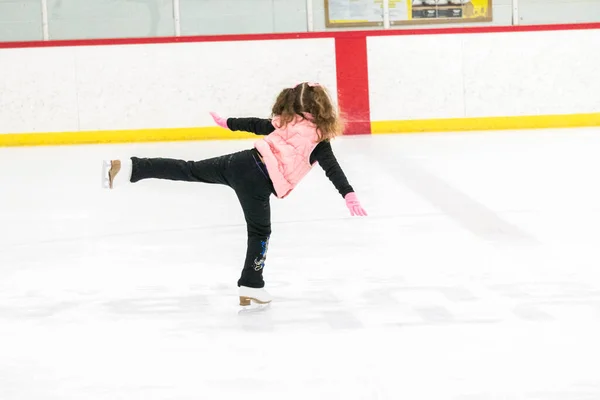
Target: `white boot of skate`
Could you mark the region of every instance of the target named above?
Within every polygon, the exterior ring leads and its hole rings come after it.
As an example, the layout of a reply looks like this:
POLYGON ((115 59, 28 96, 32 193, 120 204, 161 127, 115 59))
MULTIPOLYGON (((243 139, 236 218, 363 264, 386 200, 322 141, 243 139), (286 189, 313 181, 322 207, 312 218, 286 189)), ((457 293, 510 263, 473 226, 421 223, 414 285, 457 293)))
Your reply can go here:
POLYGON ((272 300, 272 296, 263 288, 255 288, 240 286, 239 289, 240 306, 250 306, 252 302, 262 305, 269 304, 272 300))
POLYGON ((113 189, 116 183, 120 184, 129 182, 131 176, 132 168, 132 164, 131 159, 127 159, 122 162, 119 160, 104 160, 102 170, 102 187, 104 188, 113 189), (122 172, 119 177, 119 180, 116 179, 117 176, 122 169, 122 172))

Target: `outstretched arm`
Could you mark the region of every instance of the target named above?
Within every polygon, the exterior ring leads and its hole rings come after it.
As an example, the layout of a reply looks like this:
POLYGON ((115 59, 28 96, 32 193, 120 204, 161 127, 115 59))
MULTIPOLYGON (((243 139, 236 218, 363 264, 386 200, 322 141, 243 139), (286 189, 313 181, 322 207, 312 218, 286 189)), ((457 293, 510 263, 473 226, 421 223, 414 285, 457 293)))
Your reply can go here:
POLYGON ((270 120, 253 117, 243 118, 226 118, 219 117, 216 113, 212 112, 210 114, 218 125, 224 128, 234 131, 243 131, 253 133, 257 135, 267 135, 273 132, 275 129, 270 120))
POLYGON ((246 118, 227 118, 227 124, 228 128, 233 131, 244 131, 253 133, 257 135, 267 135, 271 133, 275 130, 275 127, 272 125, 271 120, 252 117, 246 118))
POLYGON ((325 172, 326 175, 336 188, 345 200, 348 208, 353 216, 356 215, 367 216, 366 212, 362 207, 352 187, 349 183, 333 152, 330 142, 326 141, 318 144, 311 155, 311 163, 318 162, 325 172))
POLYGON ((326 175, 338 191, 343 198, 349 193, 354 191, 352 187, 349 183, 333 152, 330 142, 326 141, 318 144, 311 155, 311 163, 317 161, 324 171, 326 175))

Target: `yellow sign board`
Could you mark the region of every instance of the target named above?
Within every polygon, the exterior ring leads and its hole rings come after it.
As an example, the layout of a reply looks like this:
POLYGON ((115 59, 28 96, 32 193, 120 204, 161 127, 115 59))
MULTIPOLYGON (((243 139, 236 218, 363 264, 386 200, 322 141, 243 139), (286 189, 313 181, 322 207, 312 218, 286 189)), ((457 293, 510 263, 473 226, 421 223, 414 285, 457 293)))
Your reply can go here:
MULTIPOLYGON (((461 23, 468 22, 483 22, 492 21, 492 0, 389 0, 390 25, 421 24, 461 23)), ((362 26, 369 27, 383 26, 383 0, 325 0, 326 27, 358 27, 362 26)))

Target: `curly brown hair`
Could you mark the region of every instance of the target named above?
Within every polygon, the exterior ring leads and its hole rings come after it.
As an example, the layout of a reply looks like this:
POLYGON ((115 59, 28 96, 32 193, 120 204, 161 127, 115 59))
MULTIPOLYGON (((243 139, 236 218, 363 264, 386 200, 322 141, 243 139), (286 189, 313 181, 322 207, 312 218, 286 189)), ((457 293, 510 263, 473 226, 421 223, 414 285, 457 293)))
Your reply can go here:
POLYGON ((338 112, 332 103, 331 98, 326 88, 318 84, 304 82, 292 88, 286 88, 280 92, 275 103, 272 108, 272 117, 278 116, 280 121, 282 127, 295 120, 298 116, 312 121, 316 125, 319 141, 324 141, 329 140, 341 134, 343 130, 343 122, 338 112))

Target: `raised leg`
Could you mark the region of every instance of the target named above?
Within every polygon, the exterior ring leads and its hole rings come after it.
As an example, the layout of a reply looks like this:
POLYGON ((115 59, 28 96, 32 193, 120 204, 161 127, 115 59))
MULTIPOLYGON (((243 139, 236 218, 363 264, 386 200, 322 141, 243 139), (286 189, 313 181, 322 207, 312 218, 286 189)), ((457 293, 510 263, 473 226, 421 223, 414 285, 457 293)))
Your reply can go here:
POLYGON ((228 184, 224 172, 227 166, 227 162, 231 157, 231 155, 227 155, 199 161, 188 161, 166 158, 143 158, 131 157, 132 165, 131 182, 137 182, 143 179, 162 179, 178 181, 200 182, 218 184, 228 184))

